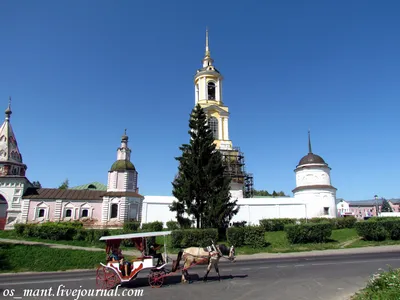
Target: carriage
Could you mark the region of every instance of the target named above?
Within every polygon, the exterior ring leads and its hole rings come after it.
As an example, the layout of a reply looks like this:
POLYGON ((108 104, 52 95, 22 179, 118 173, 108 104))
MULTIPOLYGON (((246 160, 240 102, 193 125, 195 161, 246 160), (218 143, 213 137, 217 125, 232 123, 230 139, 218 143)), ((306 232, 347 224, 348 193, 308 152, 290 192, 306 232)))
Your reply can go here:
POLYGON ((199 247, 191 247, 181 250, 178 254, 177 259, 172 261, 172 270, 165 269, 169 262, 169 258, 167 254, 166 240, 166 236, 171 234, 173 231, 161 231, 159 232, 150 232, 127 234, 111 236, 104 236, 99 239, 106 242, 106 251, 107 255, 112 249, 120 249, 121 242, 124 240, 131 240, 135 245, 136 249, 140 251, 142 255, 129 262, 123 260, 113 260, 108 255, 106 264, 101 263, 97 270, 96 279, 96 284, 99 289, 111 289, 122 283, 126 283, 136 279, 139 273, 145 270, 149 270, 148 281, 150 286, 154 288, 158 288, 162 286, 166 277, 170 276, 179 271, 182 271, 182 282, 187 282, 186 278, 189 276, 187 270, 195 265, 208 265, 207 270, 204 280, 207 280, 207 276, 213 266, 218 274, 220 280, 218 265, 219 258, 223 257, 231 261, 235 261, 235 251, 233 246, 227 248, 224 244, 216 245, 211 240, 211 246, 205 248, 199 247), (158 258, 148 254, 148 246, 147 239, 156 237, 159 236, 164 236, 164 253, 163 262, 160 266, 157 263, 158 258), (179 266, 179 261, 184 258, 185 261, 182 267, 179 266))
POLYGON ((104 236, 99 239, 106 242, 106 251, 107 255, 113 249, 117 249, 120 247, 122 240, 131 240, 135 245, 136 249, 140 251, 142 255, 130 261, 112 260, 108 255, 106 264, 101 263, 97 270, 96 277, 96 284, 99 289, 111 289, 120 284, 135 280, 140 272, 145 270, 149 271, 148 280, 151 287, 161 287, 165 277, 170 272, 164 268, 168 263, 168 258, 165 237, 171 234, 171 231, 162 231, 160 232, 150 232, 127 234, 111 236, 104 236), (157 265, 157 258, 146 253, 148 248, 147 242, 147 238, 154 237, 164 236, 164 263, 160 265, 157 265))

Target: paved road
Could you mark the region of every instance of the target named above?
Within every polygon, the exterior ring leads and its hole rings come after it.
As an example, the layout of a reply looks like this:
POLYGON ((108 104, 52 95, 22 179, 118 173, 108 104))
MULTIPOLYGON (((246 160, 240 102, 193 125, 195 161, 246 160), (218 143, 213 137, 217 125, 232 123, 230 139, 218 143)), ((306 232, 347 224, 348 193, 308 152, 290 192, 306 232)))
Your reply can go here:
MULTIPOLYGON (((392 253, 344 255, 319 257, 274 259, 230 262, 220 262, 220 272, 224 279, 220 282, 216 281, 215 273, 210 273, 210 281, 206 283, 197 280, 201 279, 204 274, 204 268, 196 266, 190 270, 195 280, 192 284, 181 284, 179 274, 168 278, 166 285, 159 289, 153 289, 148 286, 145 272, 135 281, 125 287, 121 287, 117 290, 120 296, 78 297, 83 300, 100 299, 130 299, 137 293, 143 290, 143 298, 155 300, 175 299, 190 300, 202 299, 259 300, 272 300, 276 299, 283 300, 306 299, 315 300, 319 299, 330 300, 348 299, 349 296, 364 286, 370 275, 380 269, 388 269, 389 265, 393 267, 400 267, 400 252, 390 252, 392 253), (123 293, 132 293, 130 297, 123 293)), ((49 289, 51 286, 55 294, 59 287, 69 289, 70 292, 81 287, 85 289, 95 289, 95 275, 93 271, 86 272, 20 275, 0 275, 0 295, 8 290, 15 289, 15 296, 23 296, 23 289, 49 289)), ((50 297, 43 295, 39 297, 33 297, 28 299, 63 299, 67 300, 77 299, 77 295, 73 296, 56 296, 50 297)), ((6 297, 4 293, 2 299, 22 299, 20 298, 6 297)))

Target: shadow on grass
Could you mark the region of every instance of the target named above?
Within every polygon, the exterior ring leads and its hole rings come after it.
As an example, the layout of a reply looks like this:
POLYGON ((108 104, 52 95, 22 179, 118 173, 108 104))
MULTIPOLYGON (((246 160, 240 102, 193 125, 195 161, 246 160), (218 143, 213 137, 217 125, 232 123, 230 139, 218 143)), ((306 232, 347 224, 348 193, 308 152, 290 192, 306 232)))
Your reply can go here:
POLYGON ((12 270, 12 267, 9 260, 7 253, 12 253, 12 246, 13 245, 0 243, 0 271, 8 271, 12 270))
POLYGON ((339 243, 339 241, 332 239, 329 238, 324 242, 329 243, 339 243))

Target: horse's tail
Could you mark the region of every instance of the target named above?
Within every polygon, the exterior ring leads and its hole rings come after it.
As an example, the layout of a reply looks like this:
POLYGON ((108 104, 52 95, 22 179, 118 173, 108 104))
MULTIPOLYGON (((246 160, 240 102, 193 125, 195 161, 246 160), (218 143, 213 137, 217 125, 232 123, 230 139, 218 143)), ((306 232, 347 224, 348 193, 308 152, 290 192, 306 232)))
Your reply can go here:
POLYGON ((177 257, 177 259, 173 261, 172 268, 172 272, 174 272, 178 269, 180 260, 181 260, 183 254, 183 250, 181 249, 178 254, 177 257))

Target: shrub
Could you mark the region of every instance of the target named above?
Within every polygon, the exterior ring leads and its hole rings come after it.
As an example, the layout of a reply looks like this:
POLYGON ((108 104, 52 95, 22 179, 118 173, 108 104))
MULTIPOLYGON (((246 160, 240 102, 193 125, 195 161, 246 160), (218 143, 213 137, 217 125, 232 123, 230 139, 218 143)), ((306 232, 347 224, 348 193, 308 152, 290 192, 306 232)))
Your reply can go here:
POLYGON ((15 224, 14 227, 15 231, 18 236, 23 236, 26 226, 26 224, 17 223, 19 224, 15 224))
POLYGON ((105 229, 87 229, 86 232, 85 241, 89 243, 97 243, 102 236, 107 236, 111 235, 109 230, 105 229))
POLYGON ((217 242, 218 234, 218 229, 184 229, 182 230, 176 230, 172 232, 171 239, 171 246, 175 248, 184 248, 193 246, 198 247, 206 247, 211 245, 211 241, 217 242))
POLYGON ((253 248, 261 248, 266 246, 265 235, 265 230, 263 226, 248 226, 244 227, 244 244, 249 246, 253 248))
POLYGON ((137 232, 140 226, 140 222, 136 221, 134 221, 130 222, 124 223, 123 227, 123 231, 126 233, 133 232, 137 232))
POLYGON ((245 235, 244 231, 245 231, 244 227, 231 227, 227 229, 226 235, 227 241, 230 245, 234 245, 235 247, 239 247, 244 245, 245 243, 245 235))
POLYGON ((334 219, 334 229, 338 229, 353 228, 357 222, 357 218, 356 218, 353 216, 350 216, 346 217, 342 217, 334 219))
POLYGON ((385 240, 387 236, 387 232, 385 228, 381 222, 369 221, 370 220, 363 222, 359 222, 355 224, 355 227, 358 235, 368 241, 381 241, 385 240))
POLYGON ((326 242, 332 234, 333 226, 331 223, 309 223, 305 224, 291 225, 286 225, 285 229, 288 241, 292 244, 307 243, 319 243, 326 242))
POLYGON ((178 230, 179 228, 179 223, 176 221, 171 221, 173 220, 166 222, 167 229, 172 231, 173 230, 178 230))
POLYGON ((153 222, 147 223, 142 224, 142 229, 140 229, 144 232, 151 232, 162 231, 163 229, 163 222, 157 221, 153 222))
POLYGON ((259 220, 260 226, 263 226, 265 231, 269 232, 274 231, 282 231, 284 230, 284 226, 290 224, 295 224, 297 220, 295 219, 286 218, 283 218, 279 219, 263 219, 259 220))

